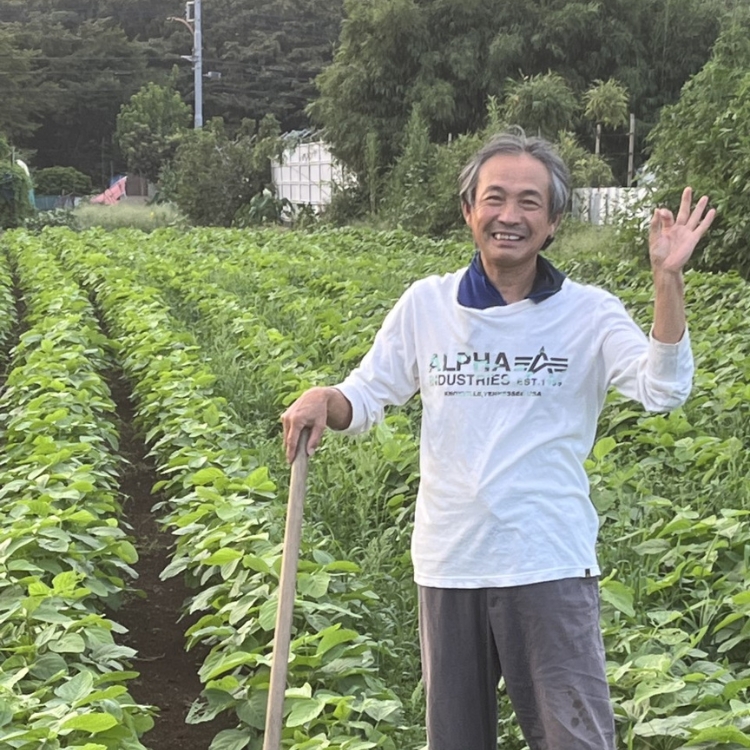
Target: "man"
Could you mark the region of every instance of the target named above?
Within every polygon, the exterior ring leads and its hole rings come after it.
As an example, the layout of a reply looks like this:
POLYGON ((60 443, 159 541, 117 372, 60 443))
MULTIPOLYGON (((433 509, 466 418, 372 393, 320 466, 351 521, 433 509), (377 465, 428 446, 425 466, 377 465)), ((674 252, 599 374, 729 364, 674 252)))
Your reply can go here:
POLYGON ((421 473, 412 550, 419 605, 429 750, 496 750, 498 682, 502 676, 526 740, 532 750, 613 750, 615 739, 599 621, 598 568, 595 551, 598 519, 591 503, 583 463, 595 441, 596 423, 610 385, 652 410, 669 410, 686 401, 691 385, 693 365, 685 320, 682 269, 715 216, 703 196, 691 212, 691 189, 685 189, 676 219, 666 208, 654 211, 649 237, 655 299, 653 328, 647 338, 612 294, 570 281, 539 254, 557 230, 570 193, 567 168, 544 140, 507 133, 487 143, 461 173, 462 211, 478 249, 468 269, 416 282, 393 307, 361 365, 339 386, 307 390, 282 416, 287 456, 292 461, 301 429, 310 427, 308 453, 314 451, 326 426, 353 434, 364 431, 381 418, 385 404, 402 404, 419 390, 423 404, 420 461, 421 473))

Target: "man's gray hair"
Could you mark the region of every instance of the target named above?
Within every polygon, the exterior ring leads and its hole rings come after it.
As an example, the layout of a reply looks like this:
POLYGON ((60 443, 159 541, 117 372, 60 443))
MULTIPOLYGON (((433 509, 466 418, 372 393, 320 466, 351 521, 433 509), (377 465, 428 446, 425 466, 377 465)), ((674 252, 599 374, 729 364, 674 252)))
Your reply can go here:
POLYGON ((521 127, 494 136, 478 151, 462 171, 459 177, 459 194, 462 204, 473 207, 475 202, 479 171, 485 162, 497 155, 515 155, 528 154, 542 163, 546 168, 550 178, 549 217, 556 220, 567 207, 571 191, 569 170, 552 145, 541 137, 527 137, 521 127))

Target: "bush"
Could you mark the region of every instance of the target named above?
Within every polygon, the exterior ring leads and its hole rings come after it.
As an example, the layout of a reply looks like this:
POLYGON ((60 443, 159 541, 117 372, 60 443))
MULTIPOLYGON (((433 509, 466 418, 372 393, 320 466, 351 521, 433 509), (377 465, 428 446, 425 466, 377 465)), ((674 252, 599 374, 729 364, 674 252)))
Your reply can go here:
POLYGON ((291 202, 286 198, 278 198, 270 189, 265 189, 260 193, 256 194, 247 205, 241 207, 235 215, 233 222, 233 226, 240 228, 270 224, 282 224, 286 217, 290 222, 294 214, 294 208, 291 202))
POLYGON ((53 210, 37 212, 34 216, 26 219, 23 226, 29 231, 35 233, 41 232, 46 227, 59 227, 63 226, 75 230, 80 229, 80 225, 73 210, 69 209, 55 209, 53 210))
POLYGON ((34 215, 35 211, 31 198, 32 185, 30 179, 20 167, 13 165, 0 167, 0 228, 14 228, 22 226, 26 220, 34 215))
POLYGON ((191 222, 198 225, 231 226, 239 209, 247 204, 271 182, 270 157, 282 151, 278 125, 274 117, 265 117, 255 134, 240 133, 231 139, 225 132, 221 119, 211 121, 204 129, 189 132, 179 145, 170 168, 163 174, 162 191, 165 197, 172 200, 191 222))
POLYGON ((698 195, 708 194, 718 213, 708 239, 694 256, 696 265, 705 270, 721 271, 734 268, 750 279, 750 98, 750 39, 747 34, 750 17, 750 8, 736 12, 734 21, 721 35, 715 46, 712 58, 697 75, 686 84, 677 103, 663 109, 657 127, 652 131, 653 155, 649 164, 656 174, 659 187, 658 200, 676 209, 683 186, 690 185, 698 195))
POLYGON ((80 196, 89 195, 92 191, 92 182, 90 177, 72 167, 62 167, 58 166, 38 170, 33 177, 36 191, 41 195, 73 195, 80 196))

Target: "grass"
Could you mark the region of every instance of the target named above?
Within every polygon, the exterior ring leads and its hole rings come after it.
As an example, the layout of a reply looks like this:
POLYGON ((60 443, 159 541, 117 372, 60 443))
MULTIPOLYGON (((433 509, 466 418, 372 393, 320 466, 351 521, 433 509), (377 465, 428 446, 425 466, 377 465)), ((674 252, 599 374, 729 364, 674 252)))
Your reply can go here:
POLYGON ((126 202, 113 205, 81 204, 75 211, 75 216, 81 229, 89 229, 95 227, 100 227, 109 230, 124 228, 133 228, 146 232, 150 232, 162 227, 173 226, 187 226, 187 221, 172 204, 149 205, 131 202, 126 202))

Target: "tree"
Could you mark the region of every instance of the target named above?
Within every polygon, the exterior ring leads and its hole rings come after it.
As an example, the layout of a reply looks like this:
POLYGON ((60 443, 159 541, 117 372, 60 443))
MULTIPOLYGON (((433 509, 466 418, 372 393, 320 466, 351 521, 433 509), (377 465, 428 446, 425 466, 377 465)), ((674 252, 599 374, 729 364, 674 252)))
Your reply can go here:
POLYGON ((115 139, 127 163, 129 170, 145 177, 152 182, 156 182, 163 167, 173 156, 179 142, 191 123, 191 111, 174 87, 174 77, 168 85, 163 86, 152 82, 145 85, 120 110, 117 120, 115 139))
MULTIPOLYGON (((523 3, 457 0, 346 0, 344 21, 334 61, 316 80, 320 97, 307 108, 313 121, 322 127, 336 157, 361 177, 363 173, 366 133, 376 132, 383 166, 392 165, 398 155, 401 135, 415 105, 420 106, 433 142, 445 142, 450 134, 476 132, 481 126, 488 95, 504 100, 509 81, 546 75, 551 71, 563 78, 578 97, 595 80, 619 79, 631 93, 635 113, 645 130, 652 126, 660 107, 677 99, 681 85, 706 62, 723 16, 733 0, 681 0, 679 23, 675 23, 674 0, 609 0, 605 3, 573 0, 529 0, 523 3)), ((625 172, 626 153, 617 155, 625 172)))
POLYGON ((0 229, 15 228, 23 225, 24 220, 33 216, 35 209, 31 200, 32 183, 23 169, 15 164, 0 165, 0 229))
POLYGON ((271 184, 270 164, 269 157, 280 153, 282 146, 278 133, 278 123, 273 116, 267 116, 261 123, 256 133, 249 133, 247 125, 238 135, 231 137, 227 134, 223 122, 217 119, 211 120, 203 129, 188 131, 177 148, 174 159, 164 177, 167 194, 193 223, 203 225, 231 226, 238 211, 271 184))
POLYGON ((33 176, 34 185, 38 194, 43 195, 73 195, 82 196, 90 194, 92 189, 92 183, 90 177, 71 167, 51 167, 37 171, 33 176))
POLYGON ((616 181, 611 168, 601 156, 588 151, 579 144, 574 133, 563 131, 558 134, 557 143, 558 152, 569 169, 571 174, 571 184, 573 188, 592 187, 602 187, 615 185, 616 181))
POLYGON ((112 141, 117 114, 122 104, 146 81, 146 59, 142 46, 130 42, 119 28, 110 21, 89 21, 70 28, 59 21, 67 16, 52 12, 33 17, 28 23, 13 25, 12 32, 19 48, 34 52, 30 103, 40 94, 44 94, 43 110, 37 119, 40 125, 35 132, 18 139, 18 145, 35 150, 35 167, 74 166, 106 185, 115 166, 112 141))
MULTIPOLYGON (((212 0, 203 4, 204 69, 222 72, 221 80, 209 82, 203 89, 205 117, 221 116, 229 127, 236 127, 245 118, 260 120, 266 114, 273 114, 285 130, 309 128, 305 107, 315 96, 314 78, 331 62, 342 19, 342 0, 212 0)), ((170 49, 184 54, 189 43, 184 29, 173 23, 177 30, 170 36, 170 49)), ((189 69, 185 65, 182 91, 189 92, 192 86, 189 69)))
POLYGON ((601 130, 603 124, 613 128, 627 124, 629 111, 628 106, 629 97, 626 86, 611 78, 605 82, 598 80, 585 92, 583 100, 584 104, 584 117, 593 120, 596 125, 595 154, 600 155, 601 130))
POLYGON ((33 72, 33 67, 36 56, 36 51, 20 48, 16 37, 6 29, 0 27, 0 88, 2 103, 0 107, 0 131, 6 134, 14 140, 31 137, 40 124, 40 117, 45 109, 44 101, 36 89, 33 72))
POLYGON ((504 117, 507 122, 521 126, 530 133, 541 135, 553 141, 558 132, 572 128, 574 124, 579 104, 573 91, 563 77, 552 72, 542 75, 525 77, 520 81, 510 81, 507 86, 503 110, 504 117))
POLYGON ((698 194, 708 194, 718 214, 704 249, 696 258, 700 266, 714 270, 738 269, 750 279, 750 122, 750 38, 747 33, 750 22, 750 8, 745 6, 738 9, 716 43, 711 59, 698 74, 685 85, 679 101, 663 110, 657 126, 652 132, 653 154, 648 166, 655 172, 661 200, 675 205, 684 186, 691 185, 698 194))

